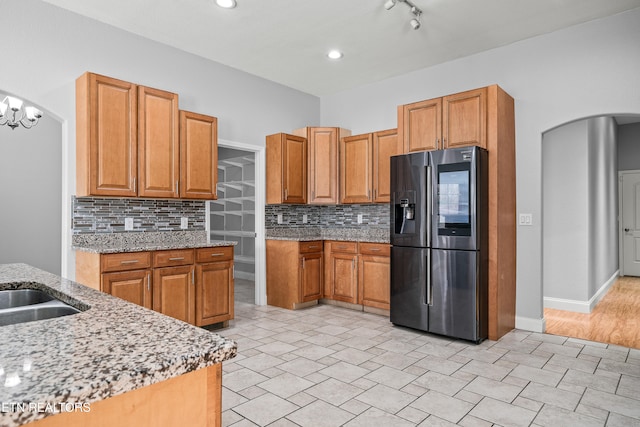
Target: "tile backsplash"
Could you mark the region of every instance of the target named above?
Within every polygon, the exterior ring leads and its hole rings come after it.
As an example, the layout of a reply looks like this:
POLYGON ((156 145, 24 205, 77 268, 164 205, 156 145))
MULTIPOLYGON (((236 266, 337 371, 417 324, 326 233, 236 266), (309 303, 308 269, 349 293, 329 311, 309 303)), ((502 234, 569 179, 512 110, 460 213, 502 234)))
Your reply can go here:
POLYGON ((361 227, 389 229, 390 215, 388 204, 354 205, 331 205, 327 206, 305 205, 265 205, 265 222, 266 228, 288 227, 293 228, 316 227, 326 228, 330 227, 341 228, 354 228, 361 227), (278 224, 277 220, 278 214, 282 214, 282 224, 278 224), (358 214, 362 214, 362 223, 358 224, 357 220, 358 214), (303 217, 306 213, 308 222, 303 224, 303 217))
POLYGON ((72 234, 93 233, 112 233, 125 232, 125 218, 133 218, 133 232, 181 231, 181 218, 188 217, 188 231, 205 230, 205 201, 155 199, 109 198, 84 197, 80 198, 72 196, 72 234))

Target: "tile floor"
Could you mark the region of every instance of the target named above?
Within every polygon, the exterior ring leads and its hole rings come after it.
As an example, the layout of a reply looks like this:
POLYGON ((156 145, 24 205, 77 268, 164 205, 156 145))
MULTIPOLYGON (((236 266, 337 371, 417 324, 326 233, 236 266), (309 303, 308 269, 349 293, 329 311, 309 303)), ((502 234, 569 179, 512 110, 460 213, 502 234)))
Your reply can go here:
POLYGON ((237 295, 244 295, 244 301, 236 300, 235 319, 220 334, 237 340, 239 352, 237 357, 223 364, 223 426, 397 426, 640 426, 640 350, 562 337, 514 330, 497 342, 487 341, 477 345, 393 326, 385 317, 327 305, 317 306, 295 312, 268 306, 255 306, 247 293, 240 290, 237 295))

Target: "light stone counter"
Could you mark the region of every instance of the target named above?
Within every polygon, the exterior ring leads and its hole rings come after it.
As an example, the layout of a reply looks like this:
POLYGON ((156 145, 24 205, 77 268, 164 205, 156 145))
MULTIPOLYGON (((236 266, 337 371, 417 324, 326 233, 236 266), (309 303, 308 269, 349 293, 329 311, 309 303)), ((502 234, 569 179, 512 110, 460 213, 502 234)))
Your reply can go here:
POLYGON ((53 414, 46 411, 16 410, 15 403, 45 405, 55 409, 66 403, 90 404, 213 365, 235 357, 237 350, 236 343, 219 335, 103 293, 24 264, 0 264, 0 289, 32 288, 43 289, 84 312, 54 319, 36 321, 0 327, 1 338, 0 355, 0 426, 18 426, 53 414))
POLYGON ((355 228, 331 228, 307 227, 305 228, 272 228, 266 230, 266 239, 275 240, 295 240, 300 241, 323 240, 348 241, 379 243, 389 243, 389 228, 365 228, 361 229, 355 228))

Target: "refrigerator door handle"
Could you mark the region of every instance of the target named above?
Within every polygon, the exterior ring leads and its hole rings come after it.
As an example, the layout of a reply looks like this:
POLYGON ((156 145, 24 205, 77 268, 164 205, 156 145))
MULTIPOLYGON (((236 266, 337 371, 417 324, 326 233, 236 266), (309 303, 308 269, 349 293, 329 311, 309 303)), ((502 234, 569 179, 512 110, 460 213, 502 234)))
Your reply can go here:
POLYGON ((432 292, 433 294, 431 275, 431 251, 427 249, 426 266, 426 304, 432 307, 433 303, 432 292))
POLYGON ((431 167, 430 165, 426 167, 426 220, 427 242, 427 246, 431 247, 431 232, 432 210, 432 198, 431 167))

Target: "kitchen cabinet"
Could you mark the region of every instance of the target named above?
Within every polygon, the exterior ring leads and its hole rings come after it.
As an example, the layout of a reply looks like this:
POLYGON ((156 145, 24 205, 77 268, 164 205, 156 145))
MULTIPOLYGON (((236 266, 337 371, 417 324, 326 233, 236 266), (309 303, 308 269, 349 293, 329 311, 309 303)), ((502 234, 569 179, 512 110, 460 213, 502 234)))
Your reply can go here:
POLYGON ((335 127, 306 127, 292 131, 294 135, 305 137, 308 145, 307 178, 308 189, 307 192, 307 204, 337 204, 339 200, 338 169, 338 161, 339 141, 344 137, 352 135, 350 130, 335 127))
POLYGON ((217 153, 218 149, 217 140, 217 118, 201 114, 180 110, 180 197, 190 199, 216 199, 217 171, 217 153))
POLYGON ((398 133, 405 152, 474 145, 486 148, 489 156, 488 177, 489 186, 488 215, 488 278, 488 331, 489 339, 496 340, 515 327, 516 240, 515 135, 514 100, 500 86, 493 85, 426 101, 398 106, 398 133))
POLYGON ((138 195, 136 185, 138 160, 137 141, 137 86, 131 83, 91 73, 84 73, 76 82, 76 196, 107 196, 134 197, 138 195))
POLYGON ((103 254, 81 251, 76 251, 76 281, 91 287, 195 325, 202 326, 218 323, 226 325, 234 315, 233 246, 219 246, 218 247, 178 249, 103 254))
POLYGON ((234 318, 234 252, 233 247, 216 247, 196 249, 196 281, 195 304, 195 326, 203 326, 223 322, 226 326, 229 320, 234 318))
POLYGON ((177 94, 87 72, 76 80, 76 193, 78 197, 95 196, 215 199, 217 175, 217 118, 189 112, 179 112, 177 94))
POLYGON ((390 245, 386 244, 370 243, 359 243, 358 270, 358 303, 364 306, 368 306, 386 310, 390 310, 390 245))
POLYGON ((406 154, 410 152, 477 145, 486 148, 487 110, 487 88, 481 88, 443 97, 399 106, 398 111, 398 132, 406 154))
POLYGON ((355 203, 388 203, 390 199, 390 156, 402 153, 399 147, 396 129, 383 131, 341 138, 340 147, 340 181, 341 195, 340 202, 344 204, 355 203))
POLYGON ((178 105, 178 95, 173 93, 142 86, 138 86, 138 173, 138 197, 178 198, 179 192, 178 188, 180 168, 178 105))
POLYGON ((317 241, 303 242, 284 240, 266 240, 267 260, 267 304, 290 309, 302 308, 315 303, 322 297, 323 271, 323 241, 317 241))
POLYGON ((267 204, 305 204, 307 200, 307 142, 306 138, 288 134, 281 133, 266 136, 266 200, 267 204))
POLYGON ((331 241, 325 243, 325 252, 327 263, 325 274, 325 291, 328 291, 325 297, 335 300, 354 304, 358 304, 358 261, 357 242, 351 242, 331 241))

